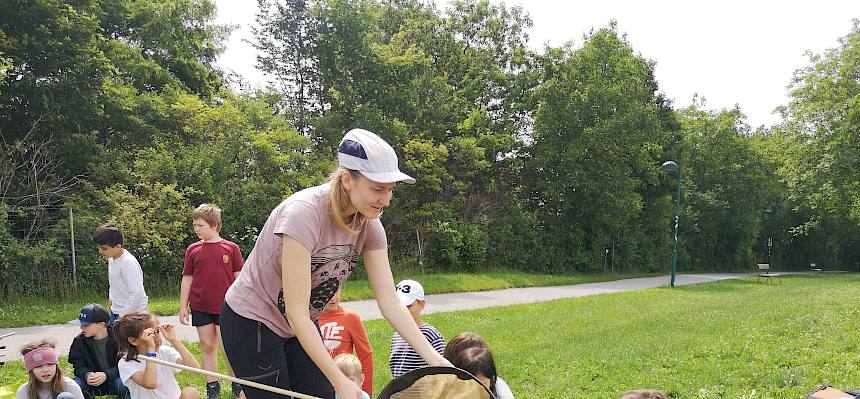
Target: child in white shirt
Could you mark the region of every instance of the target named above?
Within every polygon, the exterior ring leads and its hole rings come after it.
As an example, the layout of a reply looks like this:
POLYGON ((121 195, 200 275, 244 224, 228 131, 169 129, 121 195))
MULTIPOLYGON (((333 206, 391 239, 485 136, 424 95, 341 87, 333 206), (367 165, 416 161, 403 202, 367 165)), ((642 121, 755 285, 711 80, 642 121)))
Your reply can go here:
POLYGON ((199 368, 199 363, 176 337, 176 333, 172 324, 159 325, 157 319, 148 312, 131 312, 119 318, 113 328, 119 351, 124 354, 118 365, 120 378, 129 390, 131 399, 200 399, 200 393, 193 387, 180 388, 173 373, 180 371, 174 368, 138 359, 139 356, 155 357, 173 363, 199 368), (161 334, 172 346, 162 345, 161 334))

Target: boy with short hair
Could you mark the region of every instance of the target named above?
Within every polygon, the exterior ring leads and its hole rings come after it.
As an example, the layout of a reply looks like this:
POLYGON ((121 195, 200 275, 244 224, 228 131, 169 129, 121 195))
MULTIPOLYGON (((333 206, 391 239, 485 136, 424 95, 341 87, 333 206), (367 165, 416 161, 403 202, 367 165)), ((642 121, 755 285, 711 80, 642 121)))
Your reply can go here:
POLYGON ((145 292, 143 281, 143 273, 140 265, 136 258, 123 247, 123 236, 117 227, 112 224, 103 224, 97 228, 94 237, 99 253, 108 260, 108 273, 109 291, 108 306, 111 313, 108 326, 112 326, 115 320, 124 314, 136 311, 146 311, 148 304, 148 298, 145 292))
MULTIPOLYGON (((218 373, 217 352, 218 348, 224 349, 220 339, 220 311, 224 301, 226 292, 238 276, 244 264, 240 248, 234 243, 219 236, 222 224, 221 210, 217 205, 205 203, 200 205, 193 211, 192 218, 195 233, 200 240, 190 245, 186 250, 180 290, 180 322, 187 325, 190 306, 191 324, 196 327, 199 336, 203 369, 218 373)), ((220 385, 216 378, 207 376, 206 392, 209 399, 219 397, 220 385)), ((241 394, 241 387, 234 382, 231 387, 236 398, 241 394)), ((228 361, 227 366, 232 375, 232 370, 228 361)))
POLYGON ((92 399, 96 396, 116 395, 117 399, 129 399, 129 391, 120 379, 117 366, 120 358, 115 340, 108 324, 110 320, 110 314, 105 308, 97 304, 90 304, 82 307, 78 319, 70 321, 70 324, 79 325, 82 332, 74 338, 69 351, 68 361, 73 366, 74 380, 80 388, 85 398, 92 399))
MULTIPOLYGON (((425 306, 424 290, 421 284, 413 280, 404 280, 396 285, 397 295, 410 312, 419 329, 437 352, 442 356, 446 344, 440 332, 433 326, 421 320, 420 316, 425 306)), ((405 373, 428 365, 420 356, 396 331, 392 337, 389 362, 392 377, 396 378, 405 373)))

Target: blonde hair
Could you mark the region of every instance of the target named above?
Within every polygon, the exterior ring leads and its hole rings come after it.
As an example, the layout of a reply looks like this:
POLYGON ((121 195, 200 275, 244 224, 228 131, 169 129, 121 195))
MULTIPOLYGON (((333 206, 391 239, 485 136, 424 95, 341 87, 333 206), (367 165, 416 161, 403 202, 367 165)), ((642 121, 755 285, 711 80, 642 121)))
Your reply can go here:
POLYGON ((339 167, 329 175, 330 187, 330 201, 331 215, 340 229, 350 235, 359 235, 361 226, 364 222, 364 218, 359 211, 354 214, 357 221, 358 229, 353 229, 347 221, 347 212, 351 206, 351 202, 349 193, 343 185, 342 180, 343 173, 349 173, 351 178, 355 180, 359 179, 363 177, 359 172, 339 167))
POLYGON ((221 209, 217 205, 210 203, 205 203, 200 205, 193 211, 192 220, 200 219, 206 222, 209 226, 214 228, 214 230, 220 232, 221 228, 221 209))
MULTIPOLYGON (((59 364, 55 364, 56 372, 50 384, 51 392, 51 398, 55 398, 61 393, 66 391, 65 379, 62 370, 59 366, 59 364)), ((56 344, 54 340, 45 338, 39 341, 29 343, 21 348, 20 352, 22 356, 36 349, 44 347, 56 348, 56 344)), ((32 370, 28 373, 29 377, 27 389, 27 399, 38 399, 39 397, 38 389, 41 382, 36 378, 32 370)))
POLYGON ((620 399, 665 399, 664 394, 660 391, 648 389, 649 390, 632 390, 624 392, 620 399))
POLYGON ((359 359, 355 355, 348 353, 342 353, 334 358, 334 361, 341 372, 350 379, 361 379, 363 373, 362 366, 359 359))

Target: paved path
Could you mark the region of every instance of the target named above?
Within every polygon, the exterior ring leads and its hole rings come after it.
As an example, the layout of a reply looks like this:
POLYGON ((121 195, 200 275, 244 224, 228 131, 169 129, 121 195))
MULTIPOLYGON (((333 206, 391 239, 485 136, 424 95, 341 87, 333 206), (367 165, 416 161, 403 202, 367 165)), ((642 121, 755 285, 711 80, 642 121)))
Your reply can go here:
MULTIPOLYGON (((428 295, 425 313, 445 312, 548 301, 558 299, 646 289, 669 285, 669 275, 660 277, 638 278, 595 283, 561 286, 529 288, 517 288, 489 291, 428 295)), ((8 348, 0 352, 7 355, 0 360, 15 360, 21 358, 17 349, 29 342, 45 337, 50 337, 56 340, 61 354, 67 354, 73 338, 80 332, 79 327, 67 324, 5 329, 0 329, 0 336, 10 332, 16 333, 0 341, 0 345, 4 345, 8 348)), ((750 274, 684 274, 676 276, 676 285, 697 284, 741 277, 750 274)), ((344 306, 358 312, 364 320, 378 319, 382 317, 374 299, 361 301, 343 302, 344 306)), ((178 321, 178 316, 162 316, 158 319, 163 323, 172 323, 177 326, 177 334, 181 340, 198 341, 195 327, 182 325, 178 321)))

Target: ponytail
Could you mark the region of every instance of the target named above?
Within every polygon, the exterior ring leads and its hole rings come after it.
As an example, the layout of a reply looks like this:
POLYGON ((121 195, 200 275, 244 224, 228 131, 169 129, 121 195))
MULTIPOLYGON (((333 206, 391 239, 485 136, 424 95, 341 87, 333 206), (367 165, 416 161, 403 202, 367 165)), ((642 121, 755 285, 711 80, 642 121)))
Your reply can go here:
POLYGON ((357 218, 359 229, 354 229, 347 221, 347 213, 351 206, 351 202, 349 193, 343 185, 341 180, 344 173, 349 173, 352 179, 355 180, 363 176, 358 172, 341 167, 339 167, 329 175, 330 187, 330 213, 339 228, 348 234, 354 236, 360 234, 360 226, 366 221, 359 211, 354 214, 353 218, 357 218))

